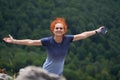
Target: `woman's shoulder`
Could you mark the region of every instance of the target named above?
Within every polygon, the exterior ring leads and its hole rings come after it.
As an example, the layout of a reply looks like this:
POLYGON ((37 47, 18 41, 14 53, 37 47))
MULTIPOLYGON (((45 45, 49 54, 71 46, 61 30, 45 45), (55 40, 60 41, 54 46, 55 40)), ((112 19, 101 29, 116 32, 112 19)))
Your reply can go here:
POLYGON ((72 35, 66 34, 68 35, 64 35, 64 39, 70 41, 71 43, 74 37, 74 35, 72 35))
POLYGON ((52 36, 47 37, 41 38, 41 40, 48 40, 52 39, 52 36))
POLYGON ((65 37, 74 37, 74 35, 68 34, 66 35, 63 36, 65 37))
POLYGON ((43 46, 45 46, 49 44, 52 39, 52 36, 48 37, 45 37, 39 40, 41 40, 43 46))

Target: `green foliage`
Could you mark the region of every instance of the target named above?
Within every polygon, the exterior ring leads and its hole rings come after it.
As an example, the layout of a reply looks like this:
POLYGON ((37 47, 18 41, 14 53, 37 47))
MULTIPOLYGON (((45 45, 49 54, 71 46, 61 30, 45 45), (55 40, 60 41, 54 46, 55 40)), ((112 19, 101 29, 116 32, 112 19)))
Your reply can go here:
POLYGON ((29 38, 34 39, 38 39, 52 35, 50 34, 49 28, 50 22, 56 17, 63 17, 67 20, 68 26, 68 34, 75 34, 80 33, 87 30, 92 30, 97 28, 102 25, 106 26, 108 29, 108 34, 106 35, 98 35, 91 37, 87 39, 72 43, 71 43, 68 55, 66 57, 64 72, 65 77, 69 80, 119 80, 120 78, 120 63, 119 65, 120 59, 120 45, 119 47, 120 41, 120 31, 119 33, 120 25, 120 0, 66 0, 0 0, 0 54, 0 68, 6 68, 9 73, 12 74, 17 73, 20 68, 30 65, 42 66, 43 63, 46 57, 46 52, 44 48, 42 47, 32 47, 17 45, 13 45, 2 42, 4 41, 1 39, 9 34, 11 34, 14 38, 19 39, 29 38))

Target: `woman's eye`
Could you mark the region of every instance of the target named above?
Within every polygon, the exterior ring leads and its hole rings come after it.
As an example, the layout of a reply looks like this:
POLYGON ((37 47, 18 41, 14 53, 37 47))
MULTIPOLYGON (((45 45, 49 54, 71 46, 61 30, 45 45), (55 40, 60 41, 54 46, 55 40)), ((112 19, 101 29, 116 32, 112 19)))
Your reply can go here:
POLYGON ((58 29, 62 30, 64 28, 56 28, 58 31, 58 29))

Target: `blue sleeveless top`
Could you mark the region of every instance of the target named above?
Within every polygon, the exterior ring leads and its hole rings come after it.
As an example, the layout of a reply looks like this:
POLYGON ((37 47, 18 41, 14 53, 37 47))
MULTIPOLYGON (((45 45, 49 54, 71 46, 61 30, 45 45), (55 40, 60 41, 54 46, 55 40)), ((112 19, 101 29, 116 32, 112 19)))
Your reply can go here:
POLYGON ((70 42, 72 42, 73 38, 73 35, 64 35, 63 39, 61 43, 56 43, 54 39, 53 40, 53 36, 41 39, 42 45, 45 46, 45 47, 47 51, 47 57, 45 63, 43 65, 43 69, 47 70, 47 71, 58 75, 62 75, 64 65, 65 57, 66 53, 67 55, 68 49, 70 42))

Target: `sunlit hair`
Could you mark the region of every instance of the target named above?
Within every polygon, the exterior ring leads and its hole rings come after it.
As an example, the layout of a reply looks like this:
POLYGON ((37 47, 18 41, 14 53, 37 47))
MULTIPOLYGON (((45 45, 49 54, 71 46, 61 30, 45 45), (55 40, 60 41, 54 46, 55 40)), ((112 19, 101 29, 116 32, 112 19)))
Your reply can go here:
POLYGON ((63 76, 61 76, 51 73, 49 73, 49 72, 45 70, 40 67, 34 66, 27 66, 27 67, 20 69, 19 74, 16 78, 15 80, 65 80, 67 79, 63 76))
POLYGON ((62 23, 64 26, 63 25, 65 33, 67 32, 67 25, 65 19, 60 17, 58 17, 56 18, 51 22, 50 27, 50 31, 53 32, 56 24, 58 23, 62 23))

